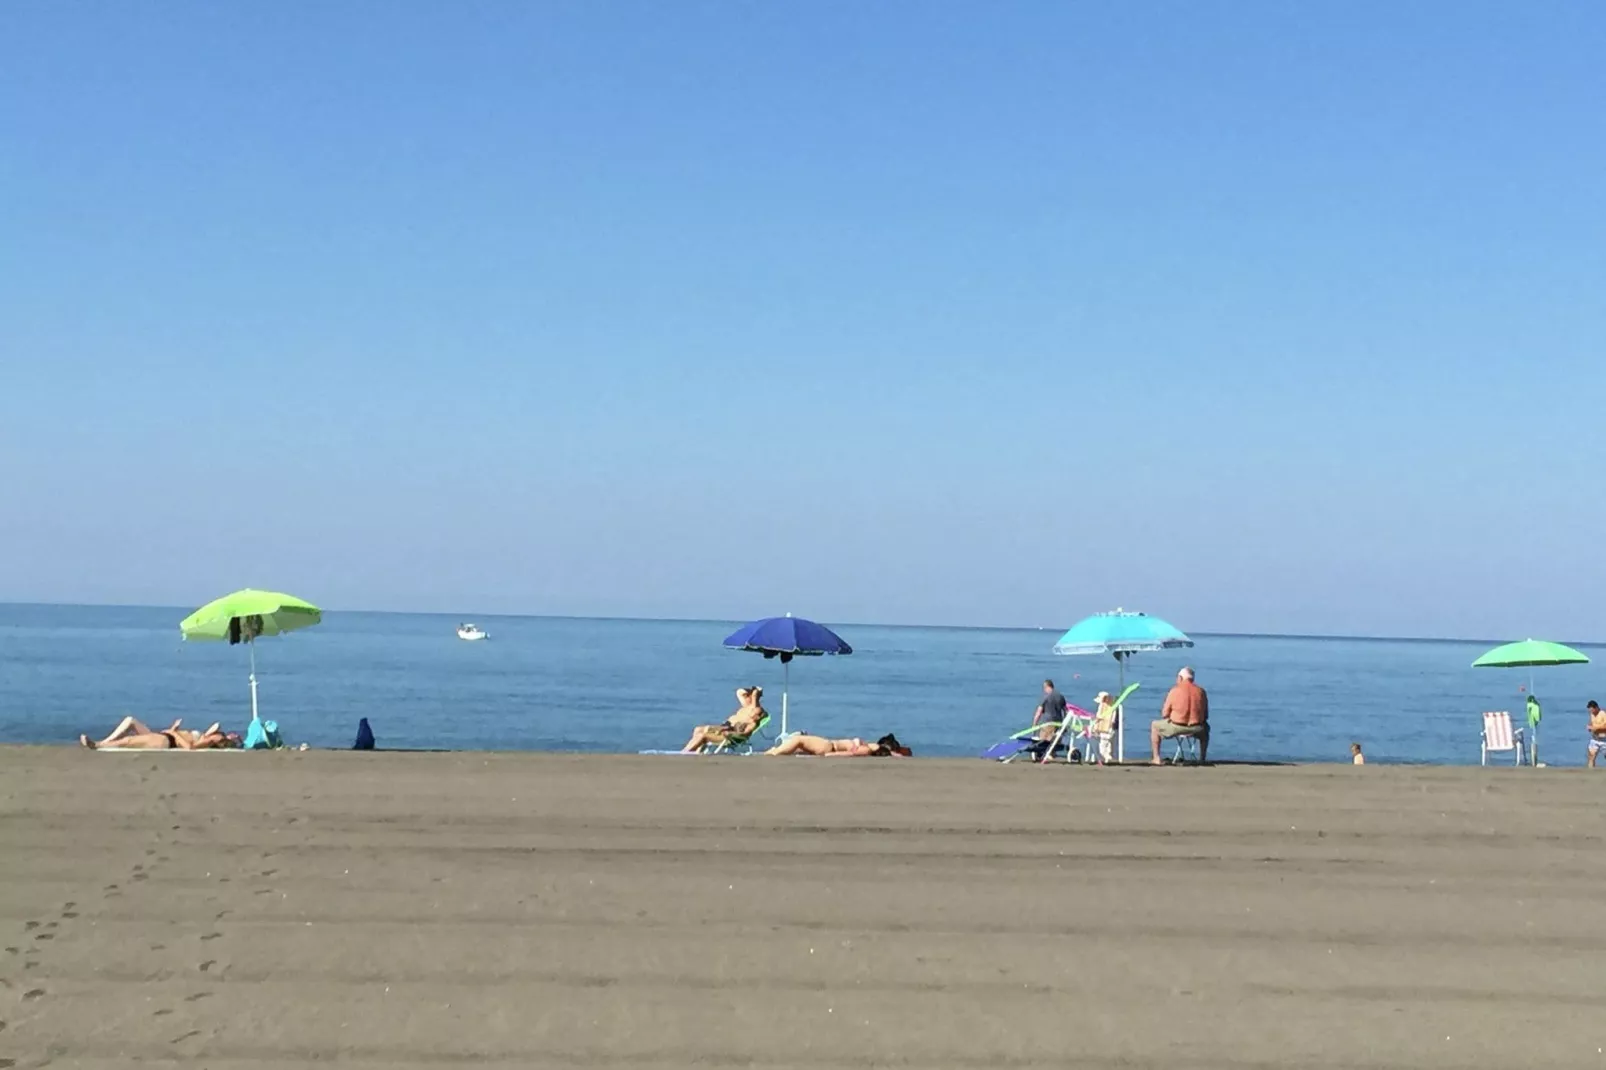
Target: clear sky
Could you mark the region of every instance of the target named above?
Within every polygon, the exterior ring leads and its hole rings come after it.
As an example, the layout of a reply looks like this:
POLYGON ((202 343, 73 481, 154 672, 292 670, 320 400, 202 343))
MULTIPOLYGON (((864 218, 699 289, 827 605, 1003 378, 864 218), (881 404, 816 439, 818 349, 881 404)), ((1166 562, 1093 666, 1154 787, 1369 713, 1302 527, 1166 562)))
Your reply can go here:
POLYGON ((0 599, 194 604, 243 584, 284 588, 334 608, 734 617, 789 611, 826 620, 1063 626, 1099 608, 1146 608, 1190 629, 1606 639, 1606 4, 1570 3, 569 2, 108 3, 17 0, 0 6, 0 599))

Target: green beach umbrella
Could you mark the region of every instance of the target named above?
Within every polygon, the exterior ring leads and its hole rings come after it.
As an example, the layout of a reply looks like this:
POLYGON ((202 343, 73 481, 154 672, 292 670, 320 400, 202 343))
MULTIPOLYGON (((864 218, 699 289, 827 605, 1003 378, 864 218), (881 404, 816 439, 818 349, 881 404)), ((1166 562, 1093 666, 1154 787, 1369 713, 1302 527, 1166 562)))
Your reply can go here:
MULTIPOLYGON (((1579 651, 1558 643, 1530 639, 1506 644, 1488 651, 1473 662, 1472 668, 1528 668, 1589 663, 1589 658, 1579 651)), ((1528 693, 1528 719, 1531 731, 1529 763, 1537 762, 1537 742, 1540 707, 1533 693, 1533 675, 1530 670, 1528 693)))
POLYGON ((253 721, 257 718, 257 682, 255 672, 254 642, 257 637, 275 635, 320 623, 321 611, 309 602, 284 593, 245 589, 222 597, 199 608, 180 623, 181 634, 184 640, 242 642, 248 643, 250 651, 250 689, 253 721))

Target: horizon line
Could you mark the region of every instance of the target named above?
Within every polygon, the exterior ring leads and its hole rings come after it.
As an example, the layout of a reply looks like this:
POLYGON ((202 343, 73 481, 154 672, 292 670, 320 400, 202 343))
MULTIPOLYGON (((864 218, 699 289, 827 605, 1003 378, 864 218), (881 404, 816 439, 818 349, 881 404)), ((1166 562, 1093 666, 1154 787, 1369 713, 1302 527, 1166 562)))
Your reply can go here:
MULTIPOLYGON (((458 617, 476 616, 485 619, 530 619, 656 623, 727 624, 744 622, 740 617, 655 617, 603 614, 487 612, 464 615, 447 611, 352 608, 324 609, 320 612, 387 615, 458 617)), ((1487 637, 1378 635, 1306 632, 1275 632, 1198 630, 1187 634, 1203 638, 1284 639, 1377 642, 1502 644, 1513 640, 1487 637)), ((1059 626, 1019 625, 984 625, 843 621, 833 627, 900 628, 943 630, 1020 631, 1060 631, 1059 626)), ((172 610, 181 614, 187 612, 183 606, 142 603, 93 603, 54 601, 0 601, 0 606, 172 610)), ((1606 640, 1565 640, 1567 645, 1606 649, 1606 640)))

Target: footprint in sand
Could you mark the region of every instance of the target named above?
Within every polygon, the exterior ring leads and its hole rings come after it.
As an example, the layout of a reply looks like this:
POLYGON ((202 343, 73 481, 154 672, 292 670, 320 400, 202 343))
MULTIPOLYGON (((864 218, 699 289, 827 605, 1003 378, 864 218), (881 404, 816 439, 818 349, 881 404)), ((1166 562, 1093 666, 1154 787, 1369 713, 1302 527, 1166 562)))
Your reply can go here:
POLYGON ((132 875, 131 880, 136 882, 148 880, 147 874, 141 872, 137 872, 132 875))
POLYGON ((43 932, 35 935, 34 940, 42 942, 45 941, 51 941, 55 939, 55 934, 46 932, 43 932))
POLYGON ((211 997, 212 992, 198 992, 183 998, 185 1002, 196 1002, 211 997))
POLYGON ((174 1039, 169 1043, 175 1045, 193 1037, 200 1035, 201 1030, 192 1030, 174 1039))
POLYGON ((219 932, 212 932, 204 935, 200 938, 203 943, 221 937, 223 934, 219 932))
POLYGON ((25 922, 25 931, 31 931, 39 928, 40 924, 38 921, 31 920, 25 922))
POLYGON ((8 1068, 15 1067, 17 1064, 16 1060, 12 1058, 0 1058, 0 1068, 8 1068))
POLYGON ((157 1017, 169 1015, 175 1013, 170 1009, 160 1009, 153 1012, 153 1016, 157 1017))
POLYGON ((78 912, 70 910, 67 910, 62 913, 61 917, 64 919, 73 919, 80 916, 78 912))
POLYGON ((47 994, 44 989, 36 988, 23 993, 22 1000, 27 1001, 37 1000, 47 994))
POLYGON ((8 946, 4 948, 5 953, 12 954, 14 955, 20 953, 20 949, 13 946, 8 946))
POLYGON ((216 960, 207 960, 198 965, 201 972, 209 972, 212 967, 216 965, 216 960))
POLYGON ((45 924, 45 929, 55 929, 59 927, 59 921, 51 921, 46 923, 45 924))
POLYGON ((152 951, 162 951, 166 949, 166 946, 161 944, 154 945, 150 945, 149 949, 152 951))

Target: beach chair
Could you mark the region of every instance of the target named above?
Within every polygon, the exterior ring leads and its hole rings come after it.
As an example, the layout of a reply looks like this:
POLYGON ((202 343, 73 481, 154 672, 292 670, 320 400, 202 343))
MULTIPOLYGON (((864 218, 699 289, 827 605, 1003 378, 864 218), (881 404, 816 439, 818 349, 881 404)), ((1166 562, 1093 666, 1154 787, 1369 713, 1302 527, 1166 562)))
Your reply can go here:
POLYGON ((1178 736, 1173 738, 1176 745, 1170 760, 1171 765, 1185 764, 1190 762, 1196 764, 1200 763, 1199 741, 1197 737, 1189 736, 1178 736))
POLYGON ((1068 760, 1074 747, 1073 739, 1080 737, 1081 726, 1091 722, 1093 715, 1073 705, 1067 705, 1068 717, 1062 722, 1042 722, 1022 729, 985 751, 982 756, 1006 764, 1024 758, 1036 763, 1045 762, 1052 756, 1062 756, 1068 760), (1048 741, 1037 737, 1047 729, 1054 733, 1048 741), (1067 732, 1072 733, 1071 739, 1065 739, 1067 732))
POLYGON ((753 737, 760 734, 770 721, 770 715, 766 712, 761 717, 751 732, 744 735, 728 735, 718 743, 704 746, 702 753, 709 754, 731 753, 736 754, 752 754, 754 749, 751 741, 753 737))
POLYGON ((1523 742, 1524 734, 1522 729, 1513 727, 1508 711, 1487 712, 1483 712, 1483 728, 1481 740, 1481 764, 1487 766, 1489 754, 1510 751, 1514 753, 1513 765, 1522 765, 1525 759, 1523 742))

